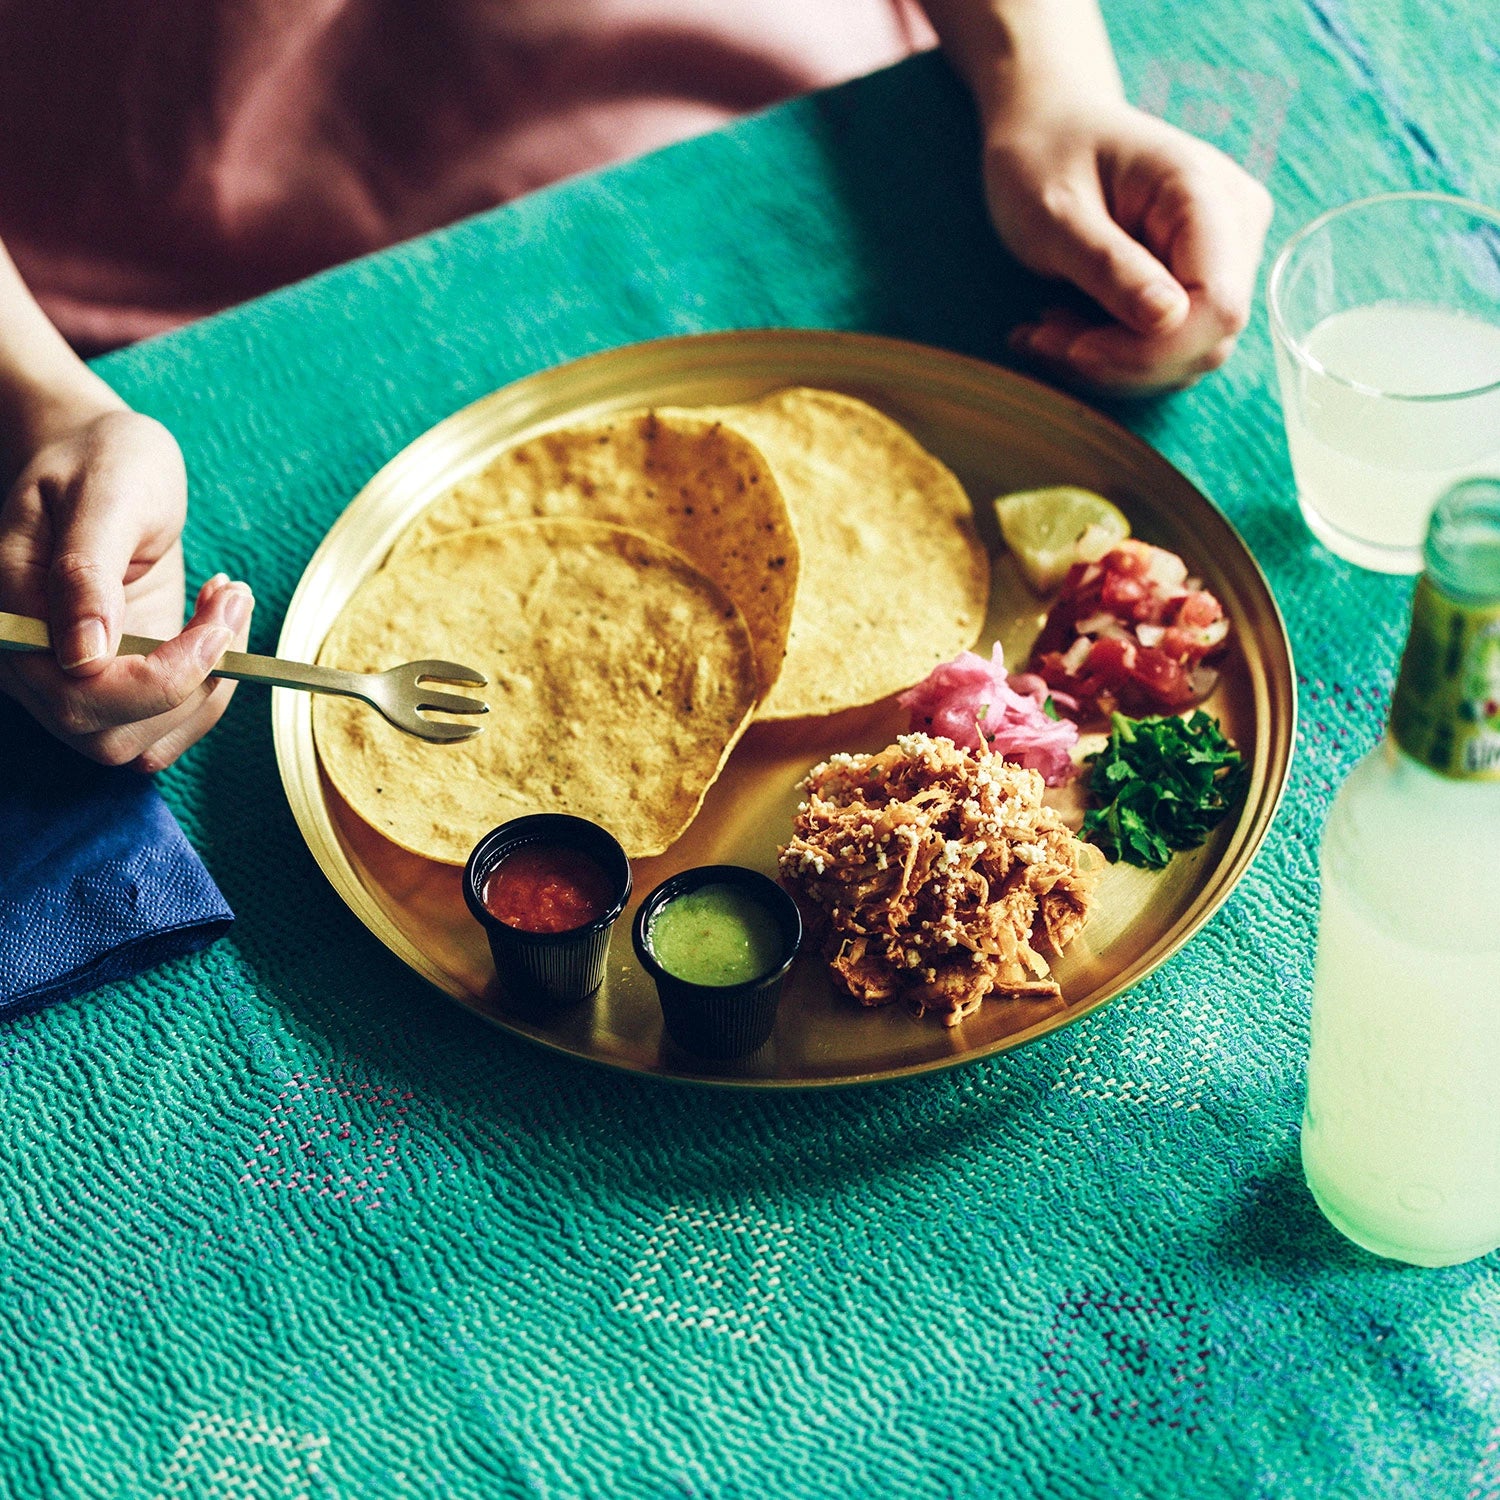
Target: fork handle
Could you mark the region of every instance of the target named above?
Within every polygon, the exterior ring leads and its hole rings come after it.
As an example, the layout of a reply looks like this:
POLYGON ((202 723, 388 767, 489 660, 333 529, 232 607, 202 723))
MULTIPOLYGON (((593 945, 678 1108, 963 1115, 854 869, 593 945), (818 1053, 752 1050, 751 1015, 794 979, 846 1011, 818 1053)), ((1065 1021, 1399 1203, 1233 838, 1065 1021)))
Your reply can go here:
MULTIPOLYGON (((364 675, 316 665, 250 653, 226 651, 210 675, 265 684, 366 699, 364 675)), ((41 651, 50 649, 50 636, 46 622, 28 617, 0 612, 0 650, 41 651)), ((163 642, 154 638, 125 634, 120 638, 119 653, 146 656, 163 642)))

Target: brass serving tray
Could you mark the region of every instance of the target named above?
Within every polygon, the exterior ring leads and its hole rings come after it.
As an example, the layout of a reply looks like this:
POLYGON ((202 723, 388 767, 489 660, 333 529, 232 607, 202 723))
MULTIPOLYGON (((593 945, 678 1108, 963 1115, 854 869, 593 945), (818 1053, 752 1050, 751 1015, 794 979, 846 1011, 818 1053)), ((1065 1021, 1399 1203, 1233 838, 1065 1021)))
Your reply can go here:
MULTIPOLYGON (((1019 375, 938 349, 866 335, 767 329, 666 339, 597 354, 517 381, 438 423, 385 465, 352 501, 310 561, 290 605, 277 650, 284 656, 313 661, 338 613, 363 578, 380 566, 397 536, 433 497, 507 445, 547 427, 650 404, 685 406, 742 401, 792 383, 839 389, 866 400, 903 424, 965 482, 991 551, 1000 550, 990 499, 1003 491, 1067 482, 1099 490, 1125 510, 1137 535, 1181 553, 1223 603, 1235 629, 1219 687, 1208 703, 1252 765, 1249 793, 1238 819, 1158 874, 1115 864, 1104 874, 1088 925, 1055 968, 1066 1000, 1053 1005, 989 1001, 956 1028, 914 1018, 900 1004, 869 1011, 832 992, 816 954, 804 955, 789 976, 774 1037, 752 1060, 709 1065, 679 1052, 663 1034, 653 988, 634 958, 629 937, 634 901, 615 930, 605 986, 593 1000, 554 1020, 541 1021, 512 1011, 498 992, 485 938, 463 906, 459 871, 403 852, 354 817, 322 773, 315 753, 309 695, 277 688, 272 707, 276 753, 290 806, 312 854, 356 917, 412 970, 482 1017, 556 1051, 635 1072, 710 1085, 785 1088, 849 1085, 924 1073, 1008 1050, 1080 1019, 1144 978, 1191 937, 1229 895, 1269 828, 1286 779, 1295 732, 1295 682, 1286 630, 1263 575, 1235 530, 1196 488, 1145 443, 1076 400, 1019 375)), ((752 726, 689 830, 667 854, 634 863, 635 901, 679 868, 722 860, 774 873, 776 848, 789 832, 801 775, 834 750, 879 750, 907 725, 889 701, 829 718, 752 726)), ((1012 664, 1022 663, 1044 614, 1007 557, 1000 555, 982 650, 999 637, 1012 664)))

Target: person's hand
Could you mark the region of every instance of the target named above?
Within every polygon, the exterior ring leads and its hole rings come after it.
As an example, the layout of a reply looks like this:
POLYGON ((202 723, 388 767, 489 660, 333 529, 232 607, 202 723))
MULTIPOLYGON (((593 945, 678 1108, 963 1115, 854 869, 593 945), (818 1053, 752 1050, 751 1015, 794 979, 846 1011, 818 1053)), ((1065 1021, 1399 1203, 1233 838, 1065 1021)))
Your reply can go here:
POLYGON ((219 575, 204 584, 187 628, 182 625, 184 590, 180 535, 186 512, 186 476, 178 444, 161 424, 117 404, 100 403, 52 422, 0 506, 0 610, 47 619, 55 648, 52 654, 0 651, 0 688, 16 698, 53 734, 95 760, 154 772, 169 764, 219 720, 235 684, 206 678, 226 648, 243 647, 254 602, 248 588, 219 575), (125 631, 165 640, 149 657, 114 655, 125 631))
POLYGON ((1087 104, 1069 103, 1010 110, 986 129, 985 180, 990 213, 1003 241, 1024 265, 1045 276, 1071 282, 1099 304, 1109 321, 1091 321, 1071 308, 1054 307, 1012 333, 1012 347, 1055 371, 1119 393, 1142 394, 1182 387, 1225 362, 1248 319, 1260 257, 1274 206, 1265 188, 1217 149, 1114 98, 1087 104))

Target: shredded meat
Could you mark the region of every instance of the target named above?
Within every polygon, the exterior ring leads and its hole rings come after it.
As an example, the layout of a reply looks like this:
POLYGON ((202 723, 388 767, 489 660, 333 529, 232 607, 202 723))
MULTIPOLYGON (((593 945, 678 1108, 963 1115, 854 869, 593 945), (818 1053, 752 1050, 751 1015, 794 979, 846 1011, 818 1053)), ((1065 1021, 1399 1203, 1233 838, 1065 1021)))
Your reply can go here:
POLYGON ((875 1007, 900 998, 954 1026, 989 996, 1061 996, 1048 964, 1081 929, 1087 913, 1097 856, 1042 802, 1043 778, 996 755, 963 751, 947 739, 912 733, 875 755, 838 754, 809 772, 790 841, 779 852, 780 879, 797 900, 811 931, 820 935, 834 981, 863 1004, 875 1007))

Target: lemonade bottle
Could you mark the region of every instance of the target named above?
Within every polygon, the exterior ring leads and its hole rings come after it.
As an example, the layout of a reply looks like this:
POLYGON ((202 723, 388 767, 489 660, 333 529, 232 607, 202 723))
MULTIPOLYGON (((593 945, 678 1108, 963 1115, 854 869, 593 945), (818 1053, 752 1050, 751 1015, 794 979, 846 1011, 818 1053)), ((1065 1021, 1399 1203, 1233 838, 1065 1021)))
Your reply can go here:
POLYGON ((1321 846, 1322 890, 1302 1157, 1309 1187, 1328 1219, 1351 1240, 1382 1256, 1427 1266, 1459 1263, 1500 1247, 1500 481, 1474 480, 1448 491, 1433 514, 1388 730, 1381 743, 1355 767, 1335 799, 1321 846))

